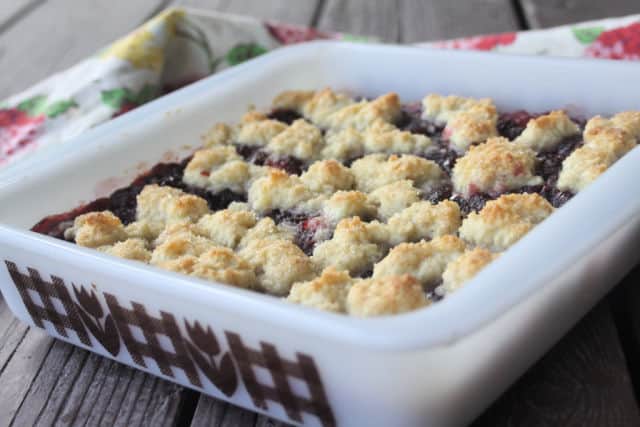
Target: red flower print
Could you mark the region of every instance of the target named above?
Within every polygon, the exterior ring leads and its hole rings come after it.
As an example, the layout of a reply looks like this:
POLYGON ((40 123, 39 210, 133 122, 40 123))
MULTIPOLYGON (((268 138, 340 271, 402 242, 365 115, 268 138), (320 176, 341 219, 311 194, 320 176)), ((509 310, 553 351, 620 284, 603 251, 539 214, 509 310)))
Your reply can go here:
POLYGON ((270 23, 266 22, 265 25, 270 34, 281 43, 287 45, 319 39, 328 39, 332 37, 329 34, 321 32, 316 29, 277 23, 270 23))
POLYGON ((8 160, 10 156, 32 144, 33 138, 45 119, 45 115, 30 116, 24 111, 14 108, 8 109, 0 109, 0 164, 8 160))
POLYGON ((585 56, 597 58, 633 60, 640 60, 640 21, 627 26, 607 31, 602 32, 599 36, 585 51, 585 56))
POLYGON ((495 49, 498 46, 503 46, 512 44, 516 41, 517 34, 513 32, 509 33, 506 33, 491 35, 470 37, 441 43, 437 45, 439 47, 468 50, 480 50, 487 51, 495 49))

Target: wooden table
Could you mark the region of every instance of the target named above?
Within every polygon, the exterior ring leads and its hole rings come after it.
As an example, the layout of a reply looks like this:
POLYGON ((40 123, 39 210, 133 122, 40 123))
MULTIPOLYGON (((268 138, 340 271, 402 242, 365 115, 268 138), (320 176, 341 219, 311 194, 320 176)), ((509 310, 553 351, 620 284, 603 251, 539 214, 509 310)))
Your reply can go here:
MULTIPOLYGON (((0 81, 0 99, 19 91, 57 71, 69 66, 137 26, 168 5, 180 4, 245 14, 360 34, 374 35, 391 42, 407 43, 485 33, 545 27, 579 21, 640 12, 638 0, 470 0, 192 0, 181 2, 166 0, 83 0, 9 0, 0 2, 0 81)), ((267 418, 212 399, 45 336, 40 330, 29 328, 14 318, 0 296, 0 425, 95 425, 268 426, 281 424, 267 418)), ((620 285, 473 424, 479 426, 539 426, 543 425, 582 426, 639 426, 640 417, 635 393, 640 392, 640 288, 640 268, 628 276, 620 285)))

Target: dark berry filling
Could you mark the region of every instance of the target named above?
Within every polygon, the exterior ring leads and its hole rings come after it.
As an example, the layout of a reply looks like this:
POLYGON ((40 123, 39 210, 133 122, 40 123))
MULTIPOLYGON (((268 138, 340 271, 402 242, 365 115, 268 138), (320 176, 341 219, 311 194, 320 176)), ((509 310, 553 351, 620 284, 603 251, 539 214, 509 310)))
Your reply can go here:
POLYGON ((575 136, 566 138, 555 147, 553 149, 539 153, 537 156, 538 164, 537 162, 536 174, 543 177, 546 181, 551 178, 557 178, 563 162, 575 149, 582 145, 582 138, 579 134, 575 136))
POLYGON ((88 204, 80 206, 68 212, 46 217, 33 226, 31 230, 38 233, 47 235, 64 240, 64 233, 67 228, 73 225, 73 222, 76 217, 83 214, 91 212, 102 211, 109 208, 109 198, 100 198, 88 204))
POLYGON ((452 196, 451 200, 455 202, 459 205, 461 213, 465 216, 472 212, 477 212, 481 210, 488 201, 495 199, 495 198, 488 194, 484 193, 477 193, 472 195, 467 198, 465 198, 458 194, 452 196))
POLYGON ((307 213, 296 213, 289 211, 274 210, 266 215, 270 217, 278 224, 282 224, 290 227, 295 230, 295 234, 294 243, 302 249, 309 256, 313 253, 313 249, 320 243, 331 238, 333 233, 333 227, 324 217, 316 215, 311 215, 307 213))
POLYGON ((210 192, 203 189, 192 187, 186 187, 183 191, 196 195, 206 200, 211 210, 216 211, 225 209, 233 202, 246 202, 247 200, 246 195, 234 192, 228 189, 215 193, 210 192))
POLYGON ((444 129, 444 125, 440 125, 430 121, 422 119, 421 115, 422 113, 421 108, 419 104, 413 104, 403 107, 399 118, 395 124, 399 129, 413 133, 425 135, 431 139, 435 139, 437 142, 441 141, 444 129))
POLYGON ((366 279, 372 277, 373 273, 373 268, 371 267, 359 274, 357 277, 364 279, 366 279))
POLYGON ((303 117, 295 111, 288 109, 274 109, 267 117, 270 119, 279 121, 285 123, 289 125, 293 123, 296 119, 297 120, 303 117))
POLYGON ((549 201, 556 208, 560 207, 574 196, 569 192, 562 192, 557 188, 556 183, 562 166, 562 162, 577 148, 583 144, 582 138, 579 134, 565 139, 552 149, 537 154, 537 161, 536 174, 543 177, 545 184, 538 192, 549 201))
POLYGON ((321 216, 317 216, 306 219, 298 224, 295 242, 308 256, 312 255, 314 249, 319 243, 332 237, 333 229, 326 219, 321 216))
POLYGON ((449 147, 449 143, 442 136, 444 126, 436 124, 432 122, 421 118, 421 110, 418 104, 404 108, 399 119, 396 123, 397 127, 402 130, 417 134, 421 134, 430 138, 436 145, 425 153, 414 153, 435 162, 450 175, 459 154, 449 147))
POLYGON ((433 290, 429 290, 431 291, 426 291, 426 295, 427 299, 432 301, 433 302, 437 302, 443 299, 444 297, 445 296, 441 295, 433 290))
POLYGON ((299 213, 295 213, 290 211, 273 210, 265 215, 275 220, 273 221, 278 224, 285 223, 291 225, 296 225, 301 222, 309 218, 308 214, 299 213))
POLYGON ((487 202, 498 198, 504 194, 541 193, 544 186, 525 186, 513 191, 509 191, 501 193, 476 193, 466 198, 459 194, 454 194, 450 199, 458 204, 463 215, 465 216, 472 212, 478 212, 484 207, 487 202))
POLYGON ((141 192, 145 185, 156 184, 162 186, 170 186, 201 197, 207 201, 210 209, 214 211, 224 209, 233 201, 246 201, 246 196, 227 190, 215 193, 187 185, 182 180, 183 171, 190 159, 188 158, 179 163, 161 163, 156 165, 152 169, 136 178, 129 186, 116 190, 108 197, 99 199, 65 213, 46 217, 33 227, 32 231, 58 238, 63 239, 65 230, 72 225, 76 217, 86 213, 98 211, 109 210, 119 217, 123 224, 127 225, 135 220, 137 201, 137 195, 141 192))
POLYGON ((236 150, 246 161, 259 166, 267 166, 281 169, 290 174, 300 175, 305 169, 305 164, 303 161, 292 156, 280 156, 268 153, 259 147, 244 145, 237 145, 236 150))
POLYGON ((573 193, 560 191, 555 185, 555 181, 553 181, 552 184, 545 184, 540 192, 540 194, 544 197, 556 208, 558 208, 562 206, 571 199, 574 195, 573 193))
POLYGON ((444 182, 437 186, 422 190, 422 199, 429 201, 433 204, 436 204, 444 200, 449 199, 452 195, 452 184, 449 182, 444 182))
POLYGON ((510 140, 517 138, 524 130, 530 120, 540 116, 523 110, 518 110, 518 111, 500 114, 498 119, 497 126, 498 134, 510 140))
POLYGON ((300 175, 304 169, 304 163, 300 160, 292 156, 279 156, 271 155, 264 161, 264 165, 284 170, 289 174, 300 175))
MULTIPOLYGON (((137 178, 127 187, 116 190, 111 195, 65 213, 46 217, 31 230, 63 239, 65 229, 72 225, 76 216, 93 211, 110 210, 126 225, 136 220, 136 198, 145 185, 152 184, 177 188, 205 199, 213 211, 224 209, 233 201, 246 201, 246 195, 226 190, 214 194, 203 189, 189 186, 182 181, 183 172, 190 158, 178 163, 161 163, 137 178)), ((435 162, 450 175, 459 155, 449 147, 449 143, 443 136, 444 126, 422 119, 420 103, 405 105, 395 125, 400 129, 429 137, 434 143, 434 147, 424 153, 413 153, 435 162)), ((562 163, 582 142, 581 136, 567 138, 551 150, 537 154, 536 174, 545 180, 543 186, 521 188, 518 192, 535 192, 540 194, 556 207, 560 207, 574 195, 558 190, 556 183, 562 163)), ((270 214, 274 221, 292 226, 296 231, 295 243, 306 253, 310 255, 317 244, 331 236, 333 229, 322 216, 275 211, 270 214)), ((245 145, 235 145, 238 152, 247 162, 281 169, 290 174, 301 174, 308 165, 294 156, 269 154, 263 148, 245 145)), ((458 203, 463 214, 481 210, 488 201, 501 195, 478 193, 466 198, 453 194, 450 181, 432 188, 423 189, 422 198, 434 204, 449 199, 458 203)), ((529 121, 539 115, 520 110, 500 114, 497 126, 499 135, 512 140, 520 135, 529 121)), ((293 110, 277 109, 268 114, 269 118, 289 124, 303 117, 293 110)), ((571 118, 583 128, 585 120, 571 118)), ((345 162, 348 167, 358 157, 345 162)), ((366 272, 361 277, 369 277, 372 272, 366 272)))
POLYGON ((436 163, 451 176, 452 171, 459 156, 454 150, 450 149, 447 143, 440 141, 437 146, 428 151, 423 157, 436 163))
POLYGON ((411 133, 422 134, 431 138, 440 139, 442 133, 445 127, 434 123, 421 118, 421 107, 417 104, 412 104, 403 108, 400 117, 395 124, 400 129, 411 132, 411 133))

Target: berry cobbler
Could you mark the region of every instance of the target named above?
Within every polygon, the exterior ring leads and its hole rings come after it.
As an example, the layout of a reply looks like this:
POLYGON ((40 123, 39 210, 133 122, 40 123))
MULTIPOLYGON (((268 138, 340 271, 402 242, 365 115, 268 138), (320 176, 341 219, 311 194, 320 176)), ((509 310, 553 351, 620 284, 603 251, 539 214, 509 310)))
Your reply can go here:
POLYGON ((43 219, 33 230, 109 254, 211 281, 271 294, 301 305, 354 316, 376 316, 408 312, 437 302, 469 283, 475 275, 638 144, 640 133, 640 112, 623 112, 608 118, 597 116, 587 121, 561 112, 498 111, 492 100, 428 94, 420 103, 402 104, 394 92, 369 100, 326 89, 318 91, 290 91, 277 95, 268 114, 250 110, 237 125, 217 124, 205 135, 203 147, 180 163, 159 164, 124 188, 75 210, 43 219))

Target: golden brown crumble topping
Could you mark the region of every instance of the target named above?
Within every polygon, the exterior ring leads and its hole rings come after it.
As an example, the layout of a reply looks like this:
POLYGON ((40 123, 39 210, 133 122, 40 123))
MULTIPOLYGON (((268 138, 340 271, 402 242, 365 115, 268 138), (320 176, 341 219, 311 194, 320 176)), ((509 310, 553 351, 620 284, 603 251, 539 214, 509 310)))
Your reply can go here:
POLYGON ((452 180, 455 191, 463 195, 468 196, 477 193, 502 193, 512 190, 516 190, 522 187, 542 184, 542 178, 536 176, 534 171, 536 159, 534 151, 522 145, 512 143, 504 138, 491 138, 484 143, 471 147, 467 153, 458 160, 453 170, 452 180))
POLYGON ((458 289, 555 210, 539 188, 553 186, 559 191, 575 195, 640 142, 640 112, 622 112, 610 118, 594 117, 584 126, 561 110, 527 118, 509 138, 501 137, 500 116, 492 100, 430 94, 424 98, 415 116, 437 131, 424 132, 402 123, 406 116, 397 94, 389 93, 368 101, 326 89, 317 91, 288 91, 275 97, 272 115, 250 110, 238 125, 216 124, 203 137, 203 147, 195 152, 184 168, 181 185, 143 185, 137 191, 134 217, 125 221, 109 210, 79 215, 65 232, 65 238, 113 256, 139 261, 199 278, 285 297, 287 301, 318 309, 363 317, 402 313, 420 308, 458 289), (569 139, 576 146, 556 163, 561 166, 550 180, 540 163, 569 139), (231 198, 221 208, 211 204, 212 194, 231 198), (437 156, 443 150, 453 158, 448 166, 437 156), (474 196, 484 198, 482 203, 474 205, 474 196))
POLYGON ((552 213, 554 208, 544 198, 537 194, 525 194, 504 195, 495 200, 488 202, 480 212, 472 212, 464 220, 459 230, 460 236, 471 244, 483 247, 497 252, 505 250, 520 239, 534 227, 552 213))
POLYGON ((474 277, 478 273, 487 265, 497 258, 499 254, 491 252, 483 248, 476 248, 465 251, 464 253, 448 263, 442 275, 443 283, 435 290, 439 295, 444 296, 453 293, 474 277))

